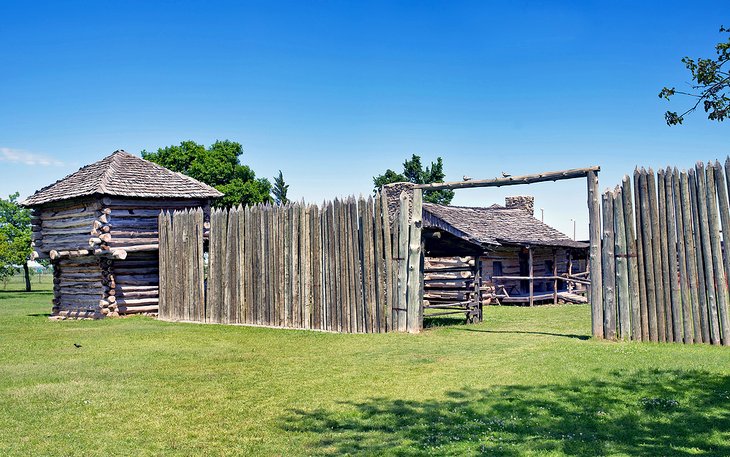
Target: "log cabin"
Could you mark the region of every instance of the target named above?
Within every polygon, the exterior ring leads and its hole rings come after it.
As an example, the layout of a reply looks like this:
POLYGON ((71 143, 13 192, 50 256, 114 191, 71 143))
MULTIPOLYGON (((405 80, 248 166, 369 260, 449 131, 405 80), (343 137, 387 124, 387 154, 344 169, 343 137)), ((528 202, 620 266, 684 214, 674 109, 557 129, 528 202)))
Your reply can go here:
POLYGON ((142 313, 155 314, 158 308, 158 237, 157 218, 160 212, 202 207, 207 219, 211 200, 223 195, 219 191, 199 181, 123 151, 119 150, 97 162, 83 167, 76 172, 40 190, 21 203, 31 209, 33 258, 50 258, 54 271, 54 293, 52 318, 99 318, 142 313))
MULTIPOLYGON (((523 304, 528 305, 564 302, 585 303, 586 298, 588 243, 574 240, 534 217, 534 198, 530 196, 506 197, 504 206, 495 204, 488 207, 447 206, 428 203, 423 203, 423 239, 425 255, 424 270, 424 293, 425 307, 445 309, 444 314, 451 312, 454 304, 463 305, 476 302, 480 305, 493 304, 523 304)), ((392 219, 397 211, 395 203, 401 192, 410 192, 412 186, 404 182, 384 186, 392 219)), ((472 310, 475 315, 481 316, 481 311, 472 310)))

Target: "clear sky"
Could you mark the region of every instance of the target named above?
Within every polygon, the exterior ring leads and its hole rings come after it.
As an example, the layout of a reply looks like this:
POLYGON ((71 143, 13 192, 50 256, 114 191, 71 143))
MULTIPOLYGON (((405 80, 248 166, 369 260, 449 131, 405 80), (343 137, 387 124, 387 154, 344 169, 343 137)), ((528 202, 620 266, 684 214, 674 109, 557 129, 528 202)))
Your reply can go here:
MULTIPOLYGON (((711 123, 700 113, 689 118, 684 126, 668 128, 662 118, 666 108, 680 110, 688 101, 668 103, 656 97, 663 85, 685 85, 689 79, 679 60, 684 56, 712 56, 720 25, 730 25, 730 3, 721 2, 601 2, 269 2, 9 2, 0 2, 0 195, 18 191, 24 196, 120 148, 135 153, 191 139, 207 145, 220 138, 241 142, 246 150, 242 160, 262 176, 271 178, 280 168, 290 186, 290 197, 311 201, 372 191, 372 176, 400 164, 414 152, 429 161, 443 156, 448 180, 495 177, 502 171, 518 174, 600 164, 601 187, 615 186, 635 165, 688 167, 696 160, 723 159, 729 152, 728 125, 711 123)), ((511 188, 458 191, 454 204, 475 205, 502 202, 505 195, 533 194, 545 212, 545 221, 572 235, 571 217, 577 220, 578 238, 587 237, 586 185, 582 180, 511 188)))

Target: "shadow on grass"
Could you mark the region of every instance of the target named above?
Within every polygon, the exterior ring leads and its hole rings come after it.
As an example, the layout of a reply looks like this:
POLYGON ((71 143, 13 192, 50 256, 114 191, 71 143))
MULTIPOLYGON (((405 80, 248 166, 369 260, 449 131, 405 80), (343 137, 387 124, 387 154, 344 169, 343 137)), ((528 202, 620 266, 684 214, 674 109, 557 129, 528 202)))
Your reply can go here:
POLYGON ((502 334, 520 334, 537 335, 552 336, 569 338, 581 340, 588 340, 591 338, 589 335, 567 334, 556 333, 535 331, 523 331, 501 330, 492 330, 472 328, 458 328, 454 330, 473 332, 487 333, 502 334))
POLYGON ((335 412, 322 409, 312 411, 292 410, 281 426, 287 431, 316 437, 311 450, 312 454, 465 455, 517 456, 527 453, 552 453, 573 456, 591 456, 609 454, 650 455, 730 455, 730 377, 698 371, 643 371, 631 375, 611 374, 604 379, 537 386, 501 386, 486 390, 465 389, 447 392, 445 399, 418 401, 411 401, 374 398, 361 403, 345 402, 335 412))
POLYGON ((463 314, 459 317, 447 316, 431 316, 425 315, 423 318, 423 328, 430 328, 447 326, 460 325, 466 325, 466 318, 463 314))

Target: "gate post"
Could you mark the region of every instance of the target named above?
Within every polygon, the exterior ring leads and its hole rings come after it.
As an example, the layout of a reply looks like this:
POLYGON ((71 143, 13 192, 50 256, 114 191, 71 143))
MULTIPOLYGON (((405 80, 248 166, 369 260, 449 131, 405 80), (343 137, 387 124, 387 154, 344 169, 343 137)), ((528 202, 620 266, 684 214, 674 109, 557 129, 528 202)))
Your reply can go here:
POLYGON ((590 263, 590 293, 591 301, 592 333, 595 338, 604 339, 603 324, 602 269, 601 264, 601 232, 600 207, 598 185, 598 175, 596 171, 590 170, 587 173, 587 184, 589 219, 590 263))

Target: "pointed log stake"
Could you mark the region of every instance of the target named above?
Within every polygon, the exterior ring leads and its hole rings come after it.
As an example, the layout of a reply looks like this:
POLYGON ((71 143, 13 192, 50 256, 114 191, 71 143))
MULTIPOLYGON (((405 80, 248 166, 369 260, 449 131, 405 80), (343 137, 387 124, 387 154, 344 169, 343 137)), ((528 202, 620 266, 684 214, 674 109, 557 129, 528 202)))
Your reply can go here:
POLYGON ((652 233, 651 246, 653 259, 655 287, 655 306, 658 341, 662 342, 666 342, 666 322, 663 285, 664 283, 662 265, 661 230, 660 230, 656 180, 653 169, 649 168, 647 175, 647 184, 651 226, 652 226, 652 233))
POLYGON ((643 229, 642 208, 641 178, 642 174, 637 167, 633 174, 634 180, 636 234, 637 240, 636 244, 638 277, 639 283, 639 296, 640 318, 641 331, 640 336, 637 340, 644 341, 649 341, 648 298, 644 249, 643 229))
POLYGON ((696 298, 696 291, 692 292, 692 282, 694 282, 694 277, 690 280, 689 261, 687 247, 687 232, 689 217, 687 213, 692 209, 688 199, 686 205, 684 201, 684 193, 687 191, 682 191, 682 180, 687 178, 685 172, 679 173, 676 167, 673 171, 672 185, 674 197, 677 228, 677 246, 679 267, 682 315, 683 343, 690 344, 694 342, 694 338, 692 326, 692 300, 696 298))
POLYGON ((604 296, 603 294, 604 316, 604 335, 606 339, 616 340, 616 313, 615 290, 616 277, 614 247, 615 245, 613 199, 610 191, 606 191, 602 197, 603 223, 602 264, 603 284, 604 296))
POLYGON ((671 289, 671 309, 672 321, 671 323, 673 342, 682 342, 682 315, 681 311, 682 301, 682 295, 680 292, 680 275, 678 267, 677 219, 681 219, 681 215, 675 214, 675 197, 673 183, 675 181, 672 169, 668 167, 665 172, 665 207, 668 251, 666 252, 668 259, 669 273, 668 277, 671 289))
POLYGON ((668 253, 669 251, 667 220, 666 189, 666 178, 664 170, 660 169, 657 172, 658 219, 660 233, 659 241, 661 264, 662 286, 663 318, 663 326, 665 333, 665 341, 669 342, 673 341, 672 310, 671 306, 672 298, 671 291, 672 291, 668 253))
POLYGON ((720 339, 719 326, 717 314, 717 298, 715 290, 715 274, 713 266, 712 251, 712 246, 710 230, 710 217, 708 213, 708 207, 707 178, 703 163, 698 162, 695 168, 696 172, 698 207, 700 218, 699 222, 702 242, 702 246, 703 266, 705 274, 705 282, 707 297, 707 310, 710 338, 711 344, 720 344, 720 339))
POLYGON ((647 172, 642 168, 640 172, 641 217, 642 243, 642 248, 645 272, 645 287, 647 299, 648 323, 648 328, 649 340, 653 342, 659 341, 657 319, 657 310, 656 289, 657 283, 655 279, 655 270, 652 242, 652 231, 651 214, 649 202, 649 189, 647 181, 647 172))
POLYGON ((716 185, 715 178, 716 170, 712 163, 708 163, 706 171, 706 186, 710 242, 712 253, 712 264, 713 268, 716 299, 718 327, 718 334, 721 344, 728 346, 730 343, 727 336, 728 327, 729 327, 727 312, 728 301, 727 296, 727 283, 724 271, 722 247, 720 237, 720 226, 717 201, 717 190, 724 190, 724 185, 722 175, 722 171, 720 170, 721 181, 719 186, 716 185))
POLYGON ((631 339, 637 341, 641 341, 640 291, 637 260, 637 248, 635 227, 631 185, 629 175, 623 177, 621 197, 622 195, 623 213, 625 220, 625 235, 628 263, 629 293, 629 297, 631 317, 631 339))
POLYGON ((694 249, 689 252, 694 252, 695 264, 697 271, 697 289, 699 299, 697 303, 697 307, 693 309, 693 317, 695 325, 695 341, 710 343, 710 333, 708 319, 708 301, 704 265, 702 239, 700 227, 700 215, 698 201, 698 188, 696 170, 692 168, 688 170, 688 192, 690 196, 692 211, 692 221, 694 249))
MULTIPOLYGON (((723 253, 724 276, 722 280, 726 282, 721 289, 724 296, 727 297, 727 278, 730 278, 730 254, 727 250, 730 245, 726 244, 730 239, 726 238, 727 234, 730 234, 730 203, 728 200, 728 194, 726 185, 726 181, 721 164, 716 160, 715 167, 715 182, 717 190, 719 211, 720 217, 722 224, 722 236, 725 249, 720 248, 723 253)), ((720 309, 720 321, 723 345, 730 345, 730 322, 728 322, 728 301, 726 297, 725 304, 720 309)))
POLYGON ((630 339, 631 329, 630 296, 630 284, 628 270, 628 256, 622 188, 617 186, 612 195, 614 212, 613 216, 615 239, 616 285, 616 297, 618 316, 618 338, 625 340, 630 339))

